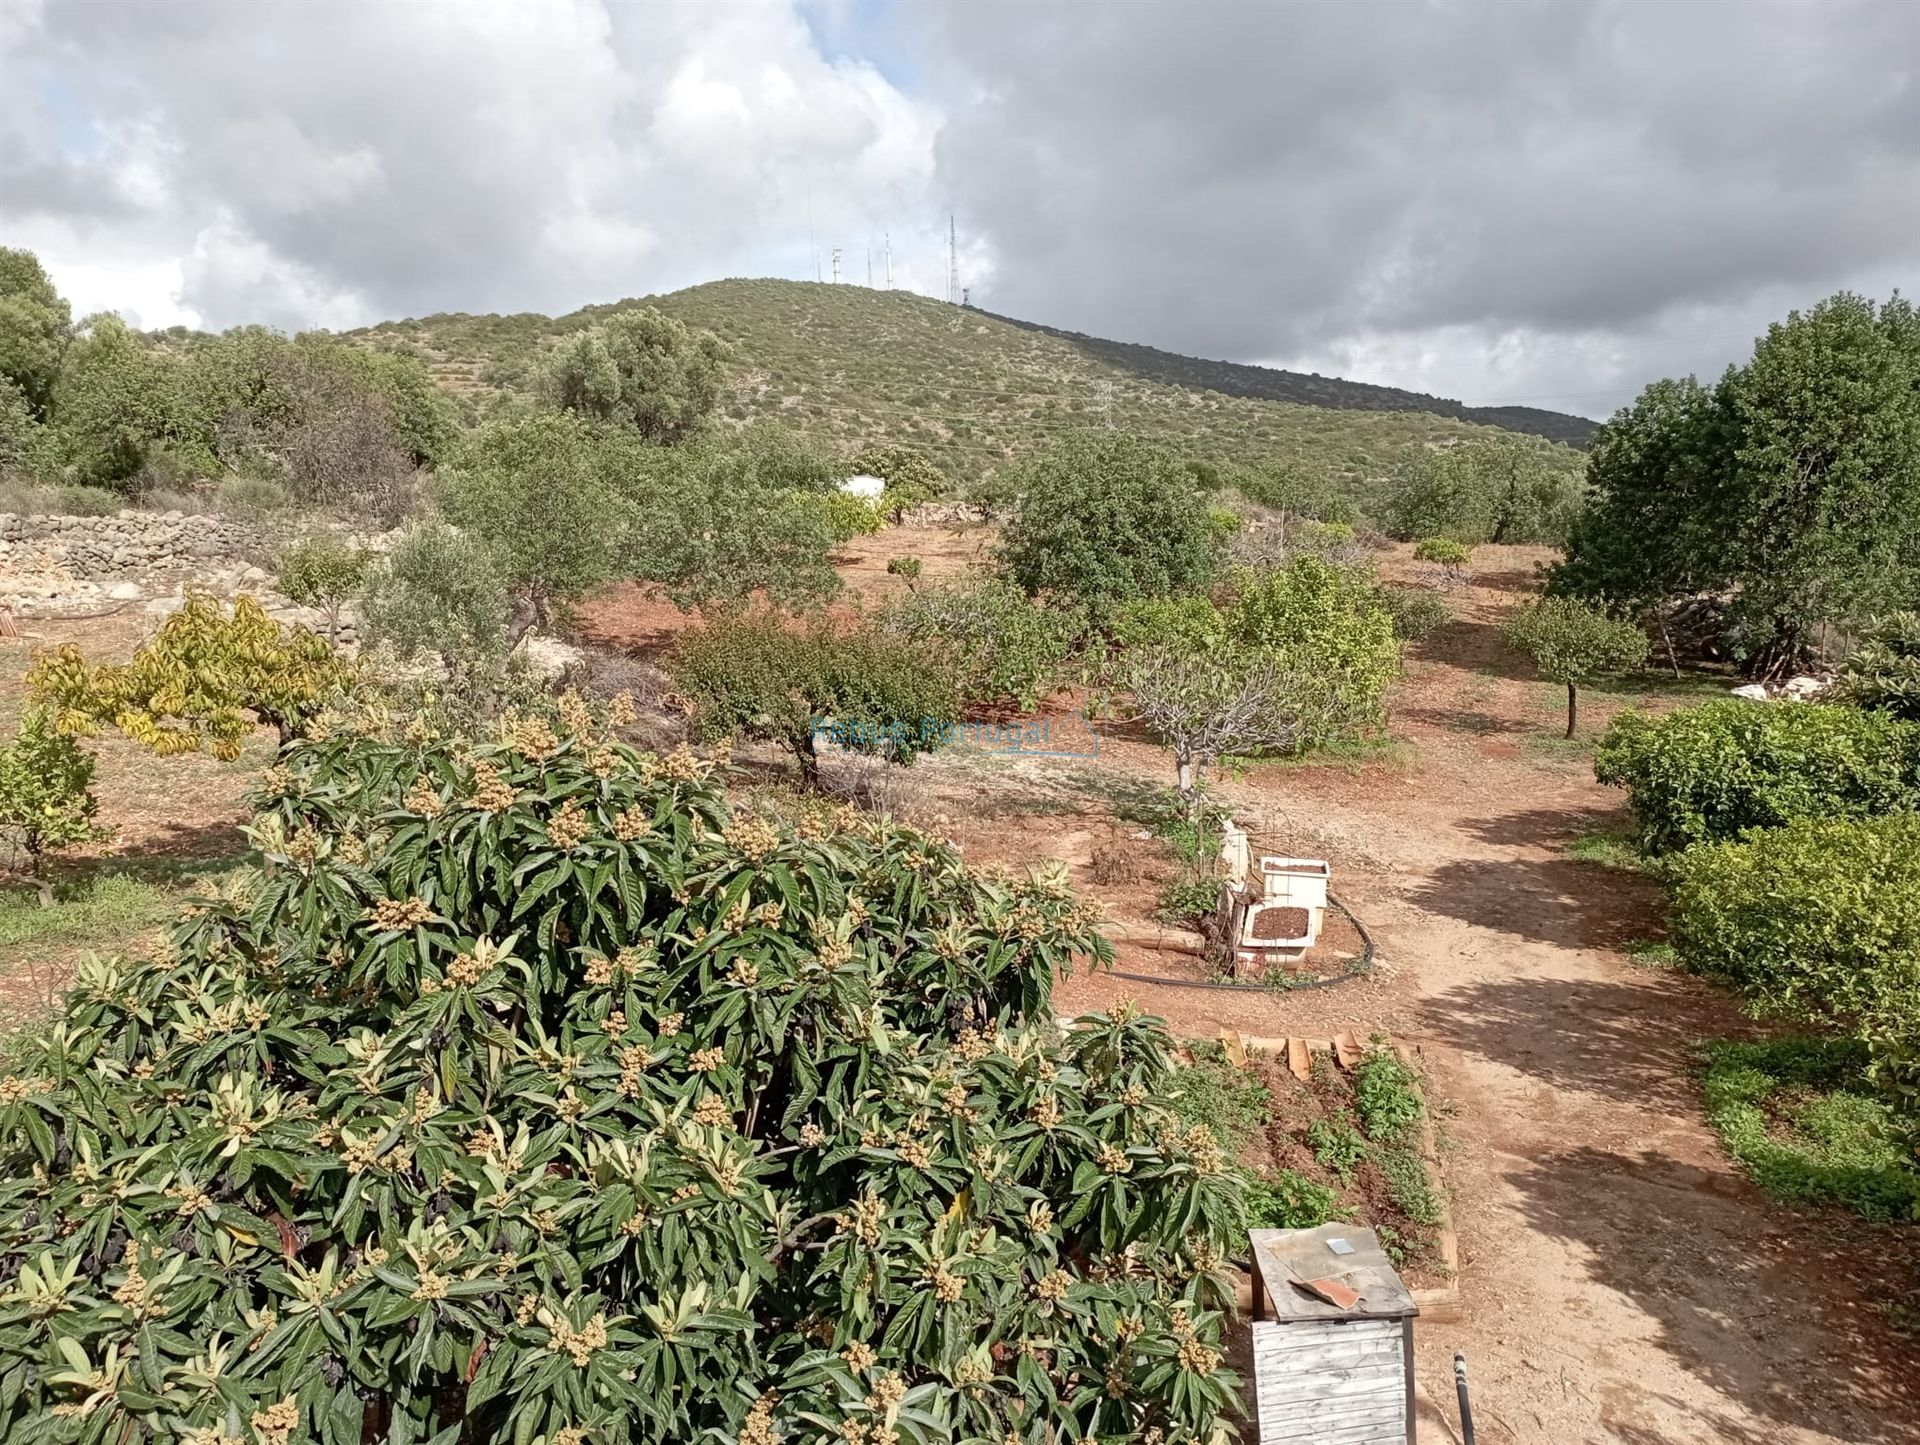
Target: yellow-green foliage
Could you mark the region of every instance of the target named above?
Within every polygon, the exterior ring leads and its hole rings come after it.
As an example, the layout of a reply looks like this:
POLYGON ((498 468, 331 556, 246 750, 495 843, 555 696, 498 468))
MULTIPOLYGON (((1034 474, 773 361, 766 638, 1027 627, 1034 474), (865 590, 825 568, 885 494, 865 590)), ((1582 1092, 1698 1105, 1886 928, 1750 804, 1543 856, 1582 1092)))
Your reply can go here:
POLYGON ((238 597, 229 614, 211 594, 196 593, 124 664, 90 665, 72 644, 39 659, 28 674, 29 690, 53 708, 58 726, 63 733, 89 735, 108 723, 133 740, 165 756, 203 749, 226 761, 237 757, 257 721, 276 727, 283 742, 301 733, 307 721, 351 681, 351 667, 321 638, 304 627, 276 624, 252 597, 238 597))
POLYGON ((1348 727, 1361 727, 1380 719, 1385 690, 1399 674, 1401 653, 1393 619, 1370 575, 1360 569, 1338 566, 1313 556, 1302 556, 1285 567, 1245 574, 1238 580, 1238 597, 1225 615, 1229 635, 1245 645, 1272 653, 1312 676, 1339 699, 1348 727))

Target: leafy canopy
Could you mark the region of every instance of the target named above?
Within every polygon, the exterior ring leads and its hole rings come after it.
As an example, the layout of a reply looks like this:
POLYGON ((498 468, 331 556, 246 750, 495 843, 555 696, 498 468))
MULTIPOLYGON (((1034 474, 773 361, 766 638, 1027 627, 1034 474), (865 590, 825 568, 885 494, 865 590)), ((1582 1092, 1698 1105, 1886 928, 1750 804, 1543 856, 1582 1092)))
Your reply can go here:
POLYGON ((1511 619, 1504 633, 1509 645, 1531 657, 1543 678, 1566 685, 1568 697, 1567 737, 1573 737, 1576 720, 1576 687, 1604 676, 1633 671, 1645 662, 1649 642, 1641 629, 1569 597, 1546 597, 1526 605, 1511 619))
POLYGON ((26 677, 31 694, 51 707, 62 733, 90 735, 109 722, 127 737, 165 756, 204 749, 219 759, 235 759, 258 721, 276 728, 282 743, 301 734, 313 717, 349 685, 353 669, 321 638, 304 627, 278 625, 251 596, 237 597, 229 614, 211 594, 194 592, 124 664, 89 664, 72 643, 39 658, 26 677))
POLYGON ((1655 854, 1734 837, 1751 828, 1773 828, 1804 819, 1865 816, 1920 809, 1920 723, 1907 723, 1882 713, 1824 704, 1776 704, 1727 699, 1657 715, 1629 711, 1615 718, 1595 751, 1595 774, 1601 783, 1626 789, 1637 820, 1642 847, 1655 854))
POLYGON ((1711 390, 1691 381, 1657 383, 1602 430, 1588 474, 1595 500, 1554 577, 1554 590, 1620 605, 1642 606, 1705 591, 1730 593, 1740 655, 1751 673, 1777 677, 1807 664, 1816 632, 1910 604, 1920 592, 1920 321, 1911 302, 1897 296, 1882 305, 1844 292, 1768 328, 1745 367, 1734 368, 1711 390))
POLYGON ((1036 604, 1020 588, 1003 579, 990 577, 914 589, 893 601, 882 615, 881 626, 923 649, 953 681, 963 701, 978 705, 1011 702, 1023 711, 1031 711, 1058 685, 1081 626, 1073 615, 1036 604))
POLYGON ((0 748, 0 836, 27 858, 29 870, 38 885, 43 905, 52 902, 52 891, 43 869, 46 855, 94 837, 97 802, 90 790, 95 768, 93 757, 56 729, 45 710, 30 707, 21 717, 15 741, 0 748))
POLYGON ((1170 455, 1123 433, 1095 433, 1067 439, 1020 471, 1018 505, 1004 532, 1001 555, 1010 577, 1026 591, 1106 609, 1132 599, 1197 590, 1213 578, 1217 564, 1216 535, 1189 471, 1170 455))
POLYGON ((844 811, 808 813, 795 827, 734 811, 691 754, 634 754, 568 701, 564 725, 510 718, 494 743, 417 747, 340 730, 288 750, 261 784, 258 875, 195 907, 160 958, 86 966, 61 1018, 25 1044, 19 1073, 0 1080, 0 1240, 19 1267, 0 1326, 0 1435, 19 1441, 197 1438, 653 1442, 796 1439, 1217 1438, 1239 1390, 1220 1353, 1223 1251, 1243 1226, 1240 1178, 1212 1135, 1165 1110, 1169 1039, 1126 1006, 1060 1031, 1048 1008, 1053 973, 1111 953, 1059 877, 976 878, 943 843, 844 811))
POLYGON ((69 303, 60 296, 35 254, 25 250, 0 247, 0 382, 11 383, 24 399, 29 415, 38 422, 47 418, 72 327, 69 303))
POLYGON ((730 351, 711 331, 695 331, 649 306, 614 313, 563 341, 550 359, 545 379, 546 396, 555 406, 587 418, 621 424, 649 442, 674 442, 686 438, 706 417, 719 401, 730 351))

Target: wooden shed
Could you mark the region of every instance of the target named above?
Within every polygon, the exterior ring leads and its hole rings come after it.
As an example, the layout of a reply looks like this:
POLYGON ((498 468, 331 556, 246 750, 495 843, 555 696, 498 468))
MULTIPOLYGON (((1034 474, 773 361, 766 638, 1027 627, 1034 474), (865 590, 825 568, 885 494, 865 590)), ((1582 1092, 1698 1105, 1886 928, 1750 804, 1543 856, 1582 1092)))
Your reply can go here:
POLYGON ((1253 1354, 1260 1442, 1267 1445, 1407 1445, 1415 1439, 1412 1321, 1419 1310, 1370 1228, 1331 1223, 1312 1230, 1252 1230, 1254 1270, 1253 1354), (1304 1287, 1310 1282, 1323 1284, 1320 1291, 1304 1287))

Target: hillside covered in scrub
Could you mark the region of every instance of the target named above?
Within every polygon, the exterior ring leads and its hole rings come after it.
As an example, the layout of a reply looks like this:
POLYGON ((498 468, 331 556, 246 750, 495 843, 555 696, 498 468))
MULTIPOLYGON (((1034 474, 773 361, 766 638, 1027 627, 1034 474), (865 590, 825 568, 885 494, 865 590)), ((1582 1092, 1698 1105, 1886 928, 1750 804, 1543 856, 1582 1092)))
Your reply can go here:
MULTIPOLYGON (((1262 468, 1292 467, 1358 484, 1393 473, 1425 446, 1488 435, 1484 422, 1584 442, 1593 424, 1546 412, 1552 423, 1471 413, 1457 403, 1388 388, 1192 358, 1048 330, 903 292, 777 280, 724 280, 646 299, 645 303, 729 341, 735 359, 724 413, 736 421, 771 416, 815 437, 854 444, 882 440, 915 444, 955 477, 976 477, 1002 460, 1089 425, 1107 424, 1166 444, 1189 455, 1262 468)), ((348 334, 365 345, 411 349, 426 362, 439 382, 477 407, 532 388, 543 349, 596 320, 641 302, 624 300, 558 317, 447 314, 387 323, 348 334)))

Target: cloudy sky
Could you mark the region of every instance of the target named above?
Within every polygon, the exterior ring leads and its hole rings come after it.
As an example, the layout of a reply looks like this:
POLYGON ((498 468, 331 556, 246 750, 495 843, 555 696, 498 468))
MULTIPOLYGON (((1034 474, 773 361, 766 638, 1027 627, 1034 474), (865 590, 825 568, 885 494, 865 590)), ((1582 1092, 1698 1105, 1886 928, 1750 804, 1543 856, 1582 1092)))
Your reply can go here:
POLYGON ((1655 375, 1722 369, 1769 320, 1845 286, 1877 296, 1920 286, 1920 3, 1806 3, 1241 3, 766 0, 728 5, 561 0, 326 0, 0 0, 0 242, 36 249, 79 311, 114 308, 141 324, 339 326, 440 310, 556 311, 732 274, 811 278, 839 246, 845 278, 862 284, 891 236, 895 283, 942 294, 946 214, 958 216, 962 270, 977 305, 1099 335, 1412 387, 1479 403, 1521 402, 1603 416, 1655 375))

